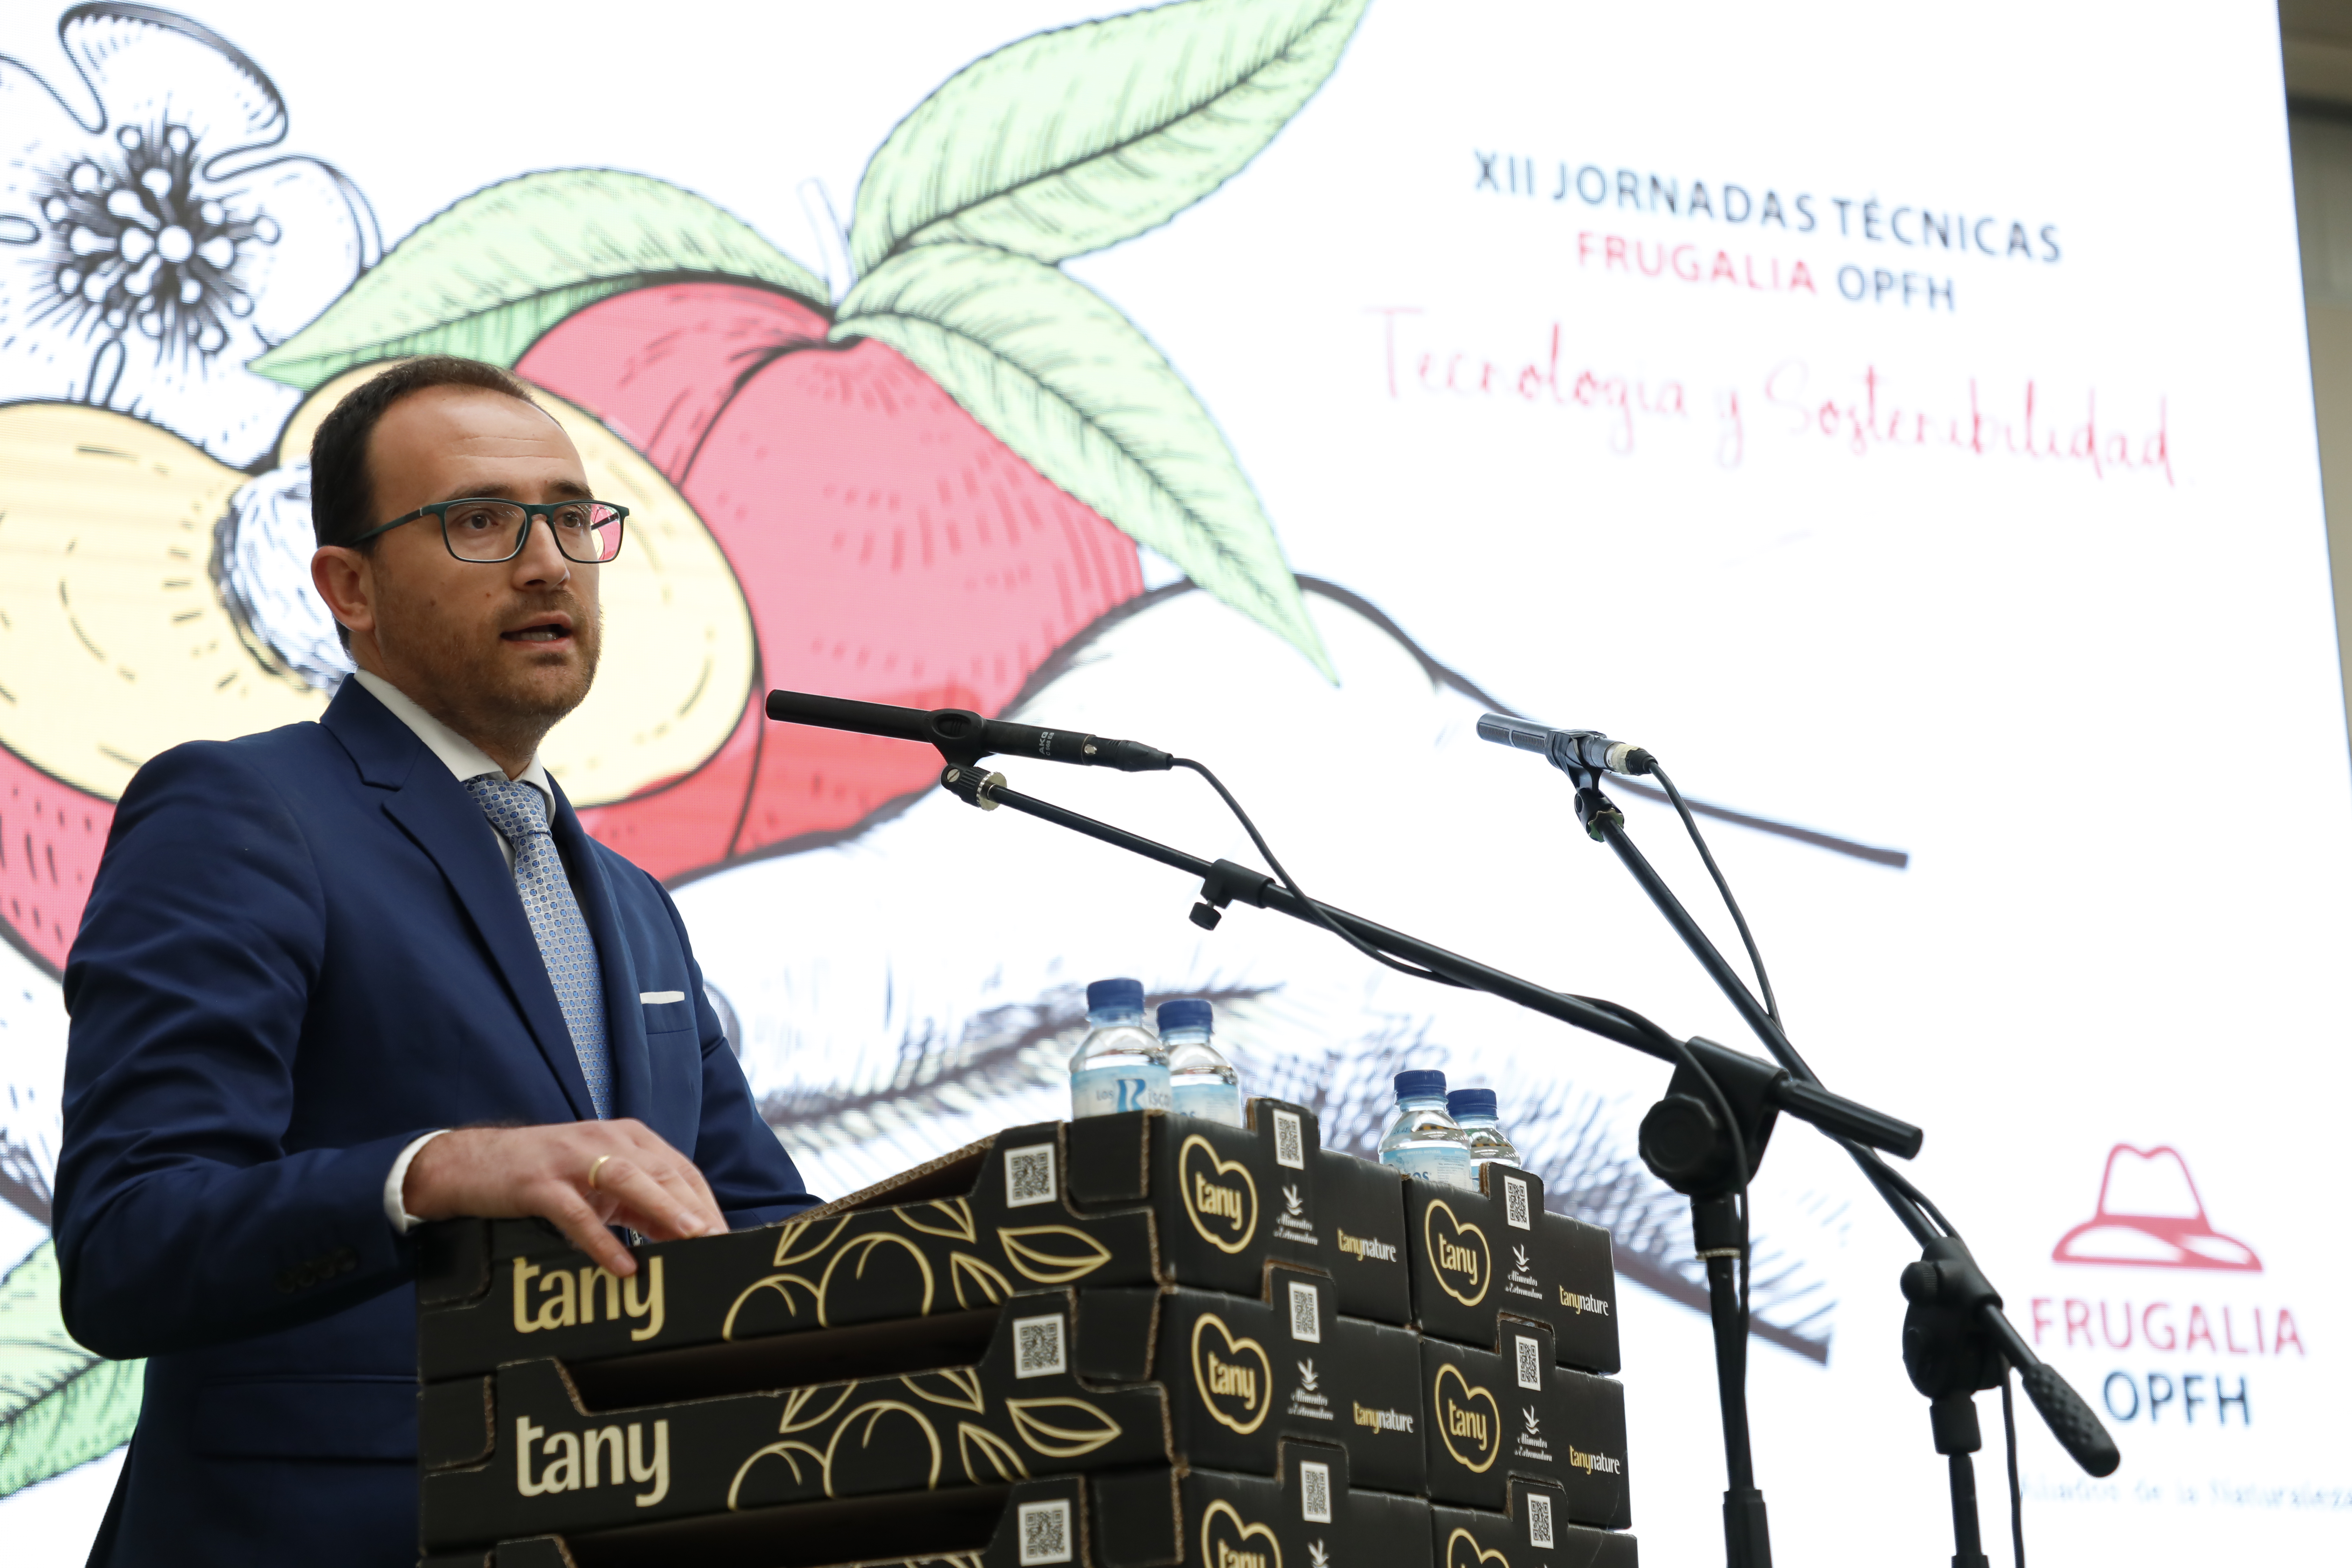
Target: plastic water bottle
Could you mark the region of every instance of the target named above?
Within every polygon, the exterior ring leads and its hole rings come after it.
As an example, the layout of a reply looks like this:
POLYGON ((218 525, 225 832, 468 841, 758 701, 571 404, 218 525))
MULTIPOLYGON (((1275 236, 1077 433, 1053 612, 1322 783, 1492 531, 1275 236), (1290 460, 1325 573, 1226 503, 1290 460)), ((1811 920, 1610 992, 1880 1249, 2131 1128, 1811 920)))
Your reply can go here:
POLYGON ((1206 999, 1177 999, 1161 1004, 1157 1013, 1160 1041, 1166 1049, 1173 1110, 1237 1127, 1244 1125, 1244 1102, 1234 1067, 1213 1045, 1213 1009, 1206 999))
POLYGON ((1462 1189, 1472 1189, 1475 1183, 1467 1137, 1446 1110, 1446 1078, 1441 1070, 1421 1069, 1400 1072, 1395 1077, 1396 1117, 1380 1146, 1380 1162, 1408 1175, 1462 1189))
POLYGON ((1519 1167, 1520 1155, 1498 1121, 1497 1093, 1491 1089, 1452 1089, 1447 1096, 1447 1110, 1466 1136, 1473 1169, 1473 1185, 1476 1184, 1478 1170, 1490 1163, 1519 1167))
POLYGON ((1070 1060, 1073 1119, 1152 1109, 1172 1109, 1167 1053, 1159 1039, 1146 1027, 1143 986, 1139 980, 1122 978, 1098 981, 1087 986, 1089 1031, 1070 1060))

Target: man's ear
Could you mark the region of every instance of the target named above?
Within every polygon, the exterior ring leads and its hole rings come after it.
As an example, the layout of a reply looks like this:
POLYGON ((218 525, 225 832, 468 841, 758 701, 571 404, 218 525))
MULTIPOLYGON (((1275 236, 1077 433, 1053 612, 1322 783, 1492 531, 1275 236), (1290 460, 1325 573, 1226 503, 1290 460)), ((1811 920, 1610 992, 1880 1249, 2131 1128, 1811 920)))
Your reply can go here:
POLYGON ((375 625, 375 588, 372 560, 350 547, 330 545, 318 548, 310 564, 314 586, 336 620, 357 639, 372 637, 375 625))

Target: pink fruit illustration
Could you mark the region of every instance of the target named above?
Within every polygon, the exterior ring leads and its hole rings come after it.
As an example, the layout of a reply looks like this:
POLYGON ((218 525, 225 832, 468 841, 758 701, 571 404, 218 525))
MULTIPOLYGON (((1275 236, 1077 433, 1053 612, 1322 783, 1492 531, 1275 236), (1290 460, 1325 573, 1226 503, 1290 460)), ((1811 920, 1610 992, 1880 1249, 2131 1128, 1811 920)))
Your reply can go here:
POLYGON ((13 753, 0 749, 0 908, 9 940, 51 968, 61 968, 77 928, 112 818, 113 804, 51 778, 13 753))
POLYGON ((779 687, 914 706, 1001 710, 1055 647, 1142 587, 1135 544, 1098 514, 1052 485, 895 351, 872 339, 840 347, 827 342, 825 316, 773 290, 699 281, 638 289, 598 302, 555 327, 517 363, 518 374, 590 409, 653 459, 694 506, 726 552, 749 601, 760 653, 759 674, 740 727, 691 779, 588 814, 592 832, 664 878, 808 834, 843 828, 936 775, 937 758, 905 744, 828 731, 766 727, 758 711, 766 689, 779 687))

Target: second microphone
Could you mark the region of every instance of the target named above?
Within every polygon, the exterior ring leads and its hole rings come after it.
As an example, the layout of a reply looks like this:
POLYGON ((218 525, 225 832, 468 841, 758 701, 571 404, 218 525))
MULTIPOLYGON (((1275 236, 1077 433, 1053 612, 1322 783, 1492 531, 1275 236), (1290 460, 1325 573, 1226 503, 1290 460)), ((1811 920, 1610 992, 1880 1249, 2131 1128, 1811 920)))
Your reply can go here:
POLYGON ((1027 756, 1078 765, 1112 767, 1123 771, 1165 771, 1172 765, 1171 754, 1139 742, 984 718, 974 710, 957 709, 922 710, 777 689, 770 691, 764 707, 768 719, 931 744, 950 763, 970 764, 989 754, 1027 756))

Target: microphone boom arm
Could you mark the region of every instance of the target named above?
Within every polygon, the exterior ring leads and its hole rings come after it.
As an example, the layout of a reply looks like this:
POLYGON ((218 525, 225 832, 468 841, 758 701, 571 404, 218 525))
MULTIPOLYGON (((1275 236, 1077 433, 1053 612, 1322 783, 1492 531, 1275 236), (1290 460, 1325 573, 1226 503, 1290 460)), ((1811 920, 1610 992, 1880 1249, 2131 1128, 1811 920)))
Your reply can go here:
MULTIPOLYGON (((1911 1157, 1925 1139, 1920 1129, 1798 1079, 1785 1069, 1702 1039, 1676 1040, 1659 1026, 1630 1010, 1549 989, 1318 900, 1315 907, 1374 947, 1428 969, 1463 986, 1485 992, 1678 1067, 1695 1053, 1711 1076, 1753 1078, 1764 1101, 1834 1136, 1911 1157)), ((940 775, 943 789, 981 809, 1010 808, 1202 879, 1205 906, 1214 910, 1235 900, 1311 924, 1321 924, 1308 905, 1266 874, 1225 859, 1213 862, 1007 787, 1003 775, 953 763, 940 775)))

